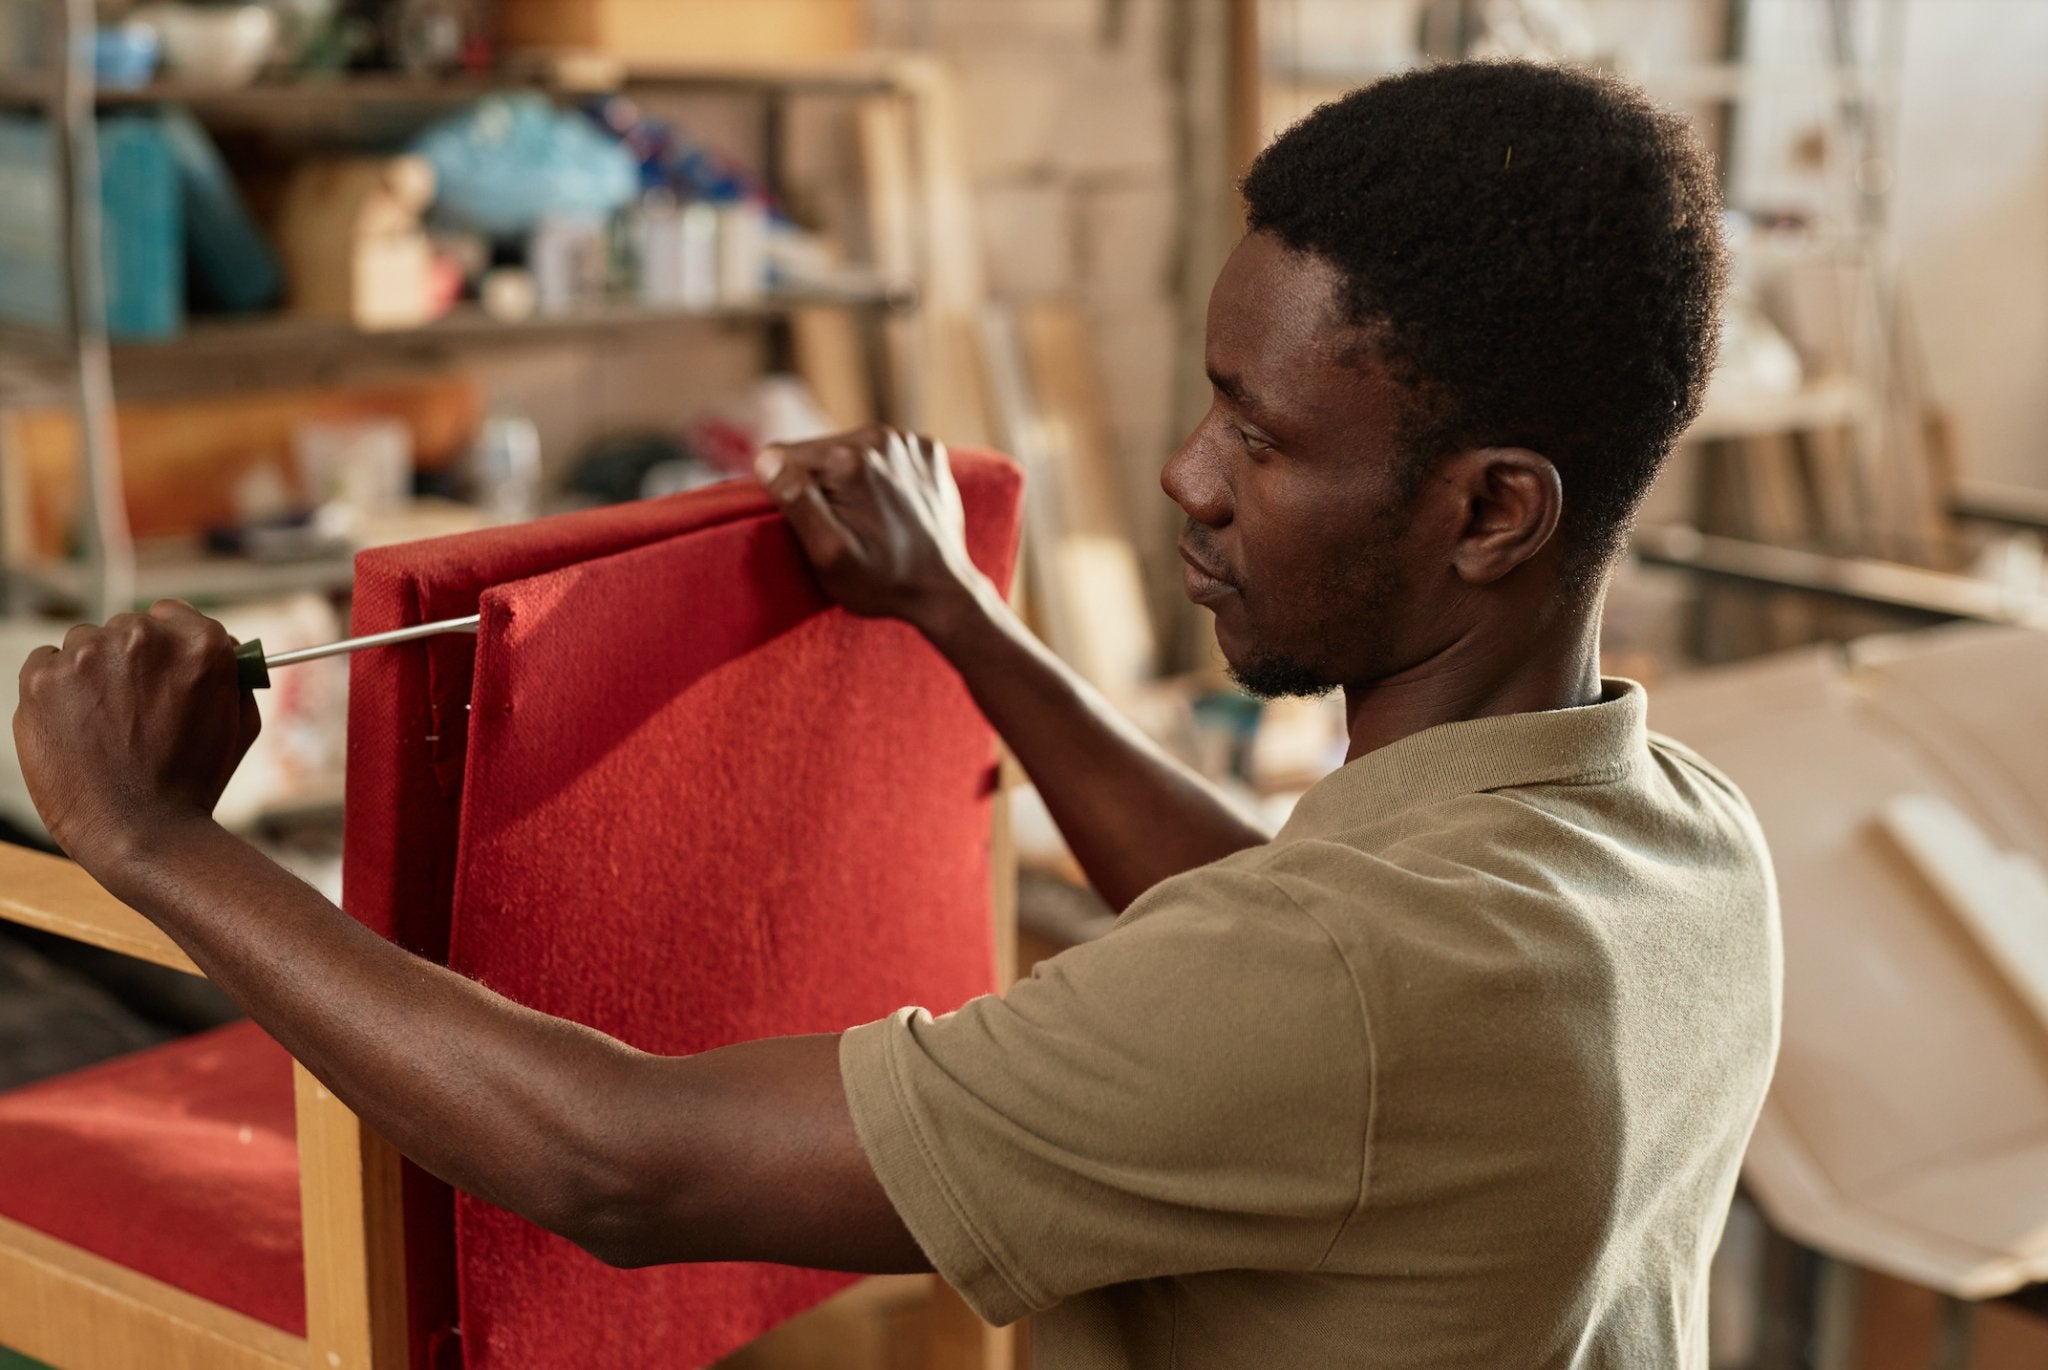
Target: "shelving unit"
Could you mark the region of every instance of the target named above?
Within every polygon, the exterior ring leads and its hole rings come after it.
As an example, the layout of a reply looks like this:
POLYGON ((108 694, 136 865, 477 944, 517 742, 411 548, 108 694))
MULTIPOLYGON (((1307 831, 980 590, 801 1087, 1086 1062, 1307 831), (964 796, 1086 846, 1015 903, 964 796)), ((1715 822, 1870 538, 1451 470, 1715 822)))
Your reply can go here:
MULTIPOLYGON (((512 321, 495 319, 478 306, 466 303, 431 323, 407 329, 364 330, 339 321, 278 314, 200 318, 174 340, 115 342, 111 350, 117 371, 170 359, 230 360, 275 354, 281 349, 338 353, 540 344, 624 332, 718 323, 743 324, 783 319, 806 308, 844 308, 902 312, 916 309, 915 287, 870 280, 767 293, 758 301, 699 309, 653 307, 627 302, 608 302, 512 321)), ((42 364, 69 362, 68 350, 58 335, 18 325, 0 325, 0 348, 42 364)))
MULTIPOLYGON (((227 86, 168 80, 130 88, 95 87, 92 100, 101 108, 170 103, 210 112, 252 111, 264 114, 372 105, 457 107, 494 94, 527 91, 558 97, 597 95, 629 88, 854 96, 893 94, 905 87, 905 57, 865 55, 828 62, 661 64, 630 65, 601 59, 514 62, 498 74, 429 79, 393 73, 353 73, 227 86)), ((34 74, 0 73, 0 107, 46 108, 58 83, 34 74)))
POLYGON ((1837 598, 1852 604, 1873 606, 1927 618, 2022 626, 2048 632, 2048 598, 2032 592, 2014 592, 1993 582, 1876 559, 1845 557, 1701 533, 1688 527, 1664 527, 1640 529, 1635 550, 1643 562, 1730 583, 1837 598))
POLYGON ((132 90, 96 89, 71 33, 91 31, 91 0, 52 0, 60 9, 54 45, 74 59, 50 74, 0 75, 0 109, 43 111, 58 130, 68 308, 63 329, 0 324, 0 358, 68 393, 80 416, 87 555, 60 565, 30 565, 0 541, 12 602, 60 606, 101 618, 135 601, 166 594, 223 596, 299 585, 346 586, 346 572, 334 565, 238 566, 224 558, 138 555, 127 530, 112 409, 116 386, 179 371, 294 358, 323 363, 332 360, 435 361, 476 350, 594 341, 664 329, 780 325, 812 309, 857 311, 880 414, 894 422, 943 428, 971 442, 983 431, 972 359, 962 354, 980 306, 979 268, 960 256, 966 191, 957 182, 950 86, 940 66, 921 56, 866 55, 831 61, 632 66, 609 60, 569 59, 515 63, 498 75, 437 80, 374 74, 224 88, 170 81, 132 90), (110 341, 105 337, 98 276, 96 117, 99 112, 176 103, 216 130, 370 127, 387 132, 493 95, 529 91, 564 101, 612 92, 639 96, 723 92, 763 99, 772 185, 788 99, 807 95, 855 101, 869 172, 867 211, 874 265, 738 303, 705 309, 651 307, 621 299, 508 322, 466 305, 421 328, 368 332, 339 322, 281 314, 196 319, 178 337, 159 342, 110 341))
MULTIPOLYGON (((348 589, 353 577, 353 556, 333 556, 281 562, 260 562, 244 558, 210 555, 184 546, 158 547, 145 544, 136 551, 131 582, 133 598, 140 603, 170 596, 210 604, 311 591, 324 594, 348 589)), ((14 594, 56 605, 89 605, 93 588, 91 566, 73 561, 24 564, 8 568, 9 585, 14 594)))
POLYGON ((1773 52, 1764 9, 1737 0, 1729 8, 1723 61, 1694 68, 1634 73, 1654 95, 1702 107, 1717 134, 1725 187, 1738 190, 1746 159, 1768 152, 1744 128, 1784 110, 1766 129, 1805 150, 1814 218, 1802 231, 1756 231, 1745 244, 1743 261, 1767 302, 1773 288, 1794 287, 1792 324, 1821 322, 1823 374, 1789 397, 1710 409, 1688 435, 1694 454, 1691 520, 1709 536, 1703 543, 1684 529, 1645 529, 1637 547, 1644 561, 1694 570, 1704 581, 1694 603, 1692 646, 1703 659, 1720 660, 1869 629, 1870 617, 1807 597, 1760 593, 1755 587, 1814 589, 1801 576, 1847 577, 1856 593, 1827 592, 1840 605, 1885 605, 1911 611, 1920 589, 1937 605, 1998 603, 2002 587, 1972 591, 1959 571, 1967 558, 1950 510, 1955 460, 1928 399, 1921 360, 1900 304, 1894 268, 1890 196, 1902 66, 1904 12, 1896 0, 1879 0, 1856 25, 1841 6, 1822 7, 1813 65, 1786 66, 1788 30, 1773 52))

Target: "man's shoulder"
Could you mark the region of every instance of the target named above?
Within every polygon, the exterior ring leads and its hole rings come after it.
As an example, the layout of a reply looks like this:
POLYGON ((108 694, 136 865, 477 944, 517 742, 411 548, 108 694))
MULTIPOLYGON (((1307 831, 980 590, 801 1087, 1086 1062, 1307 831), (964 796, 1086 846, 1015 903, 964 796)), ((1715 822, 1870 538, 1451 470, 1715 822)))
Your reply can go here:
MULTIPOLYGON (((1748 802, 1734 782, 1697 753, 1670 738, 1651 732, 1635 756, 1617 768, 1600 774, 1468 790, 1393 809, 1365 805, 1355 821, 1344 821, 1333 804, 1321 804, 1311 825, 1288 824, 1273 841, 1243 856, 1248 868, 1273 877, 1283 871, 1299 875, 1325 862, 1340 861, 1351 875, 1366 866, 1387 879, 1418 871, 1438 875, 1446 864, 1496 870, 1503 858, 1515 864, 1530 857, 1569 860, 1589 849, 1652 848, 1709 865, 1752 866, 1761 852, 1762 840, 1748 802)), ((1305 805, 1340 779, 1334 775, 1303 797, 1305 805)))
POLYGON ((1651 905, 1767 905, 1771 902, 1769 860, 1749 806, 1733 783, 1686 747, 1654 737, 1631 774, 1597 783, 1565 782, 1469 791, 1347 825, 1320 821, 1312 832, 1290 832, 1208 869, 1214 894, 1256 884, 1332 931, 1339 941, 1400 939, 1411 931, 1439 945, 1465 928, 1488 935, 1520 914, 1564 937, 1600 933, 1611 918, 1651 905))

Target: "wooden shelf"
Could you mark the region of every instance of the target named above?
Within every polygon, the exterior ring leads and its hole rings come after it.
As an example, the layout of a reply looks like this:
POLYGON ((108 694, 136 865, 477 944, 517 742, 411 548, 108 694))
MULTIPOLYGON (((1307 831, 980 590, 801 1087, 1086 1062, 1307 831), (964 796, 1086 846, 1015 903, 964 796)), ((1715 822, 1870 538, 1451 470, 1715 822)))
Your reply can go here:
POLYGON ((1950 502, 1951 513, 1959 518, 2036 532, 2048 532, 2048 490, 1965 479, 1950 502))
MULTIPOLYGON (((439 363, 477 349, 586 341, 605 347, 624 337, 712 325, 743 327, 813 309, 905 312, 905 318, 862 317, 853 345, 864 354, 880 332, 879 379, 901 421, 918 422, 927 395, 970 414, 962 429, 975 431, 974 388, 932 383, 924 373, 950 374, 968 363, 939 339, 959 320, 972 320, 979 298, 978 276, 947 256, 964 191, 953 164, 952 92, 944 63, 922 54, 870 54, 816 61, 647 63, 562 54, 522 55, 490 75, 431 78, 365 73, 323 79, 263 80, 238 89, 171 79, 137 89, 92 92, 102 112, 177 104, 222 136, 223 149, 281 154, 404 148, 419 129, 484 97, 529 92, 567 102, 614 91, 645 98, 697 93, 752 98, 774 116, 787 98, 845 99, 891 117, 862 133, 877 144, 863 195, 876 209, 876 258, 888 268, 861 267, 741 303, 705 308, 651 306, 623 299, 506 323, 469 304, 421 328, 367 331, 339 322, 286 315, 195 318, 173 339, 115 341, 111 348, 113 390, 123 397, 254 383, 277 384, 279 374, 301 368, 342 372, 354 360, 439 363)), ((135 595, 143 600, 166 595, 220 602, 289 590, 345 588, 353 574, 346 561, 264 564, 190 554, 166 558, 152 548, 137 567, 135 595)), ((64 327, 0 323, 0 395, 97 406, 106 352, 79 344, 64 327)), ((0 556, 0 583, 28 604, 91 607, 96 578, 89 559, 8 567, 0 556)), ((56 72, 0 69, 0 107, 55 116, 56 72)), ((88 442, 90 460, 118 480, 120 452, 88 442)), ((88 278, 93 270, 67 251, 51 269, 88 278)), ((89 148, 95 123, 88 117, 68 133, 89 148)))
MULTIPOLYGON (((461 105, 493 95, 528 92, 568 98, 613 92, 712 91, 856 96, 888 93, 920 79, 921 58, 876 54, 832 61, 766 63, 631 64, 603 58, 565 54, 551 58, 517 59, 506 71, 432 79, 395 73, 360 73, 259 81, 242 87, 168 80, 134 88, 96 90, 96 99, 104 108, 177 102, 200 112, 304 117, 338 109, 461 105)), ((54 84, 45 73, 0 72, 0 108, 35 108, 48 104, 54 84)))
POLYGON ((1700 533, 1688 526, 1638 528, 1633 543, 1636 556, 1645 563, 1748 584, 1813 593, 1940 618, 2015 625, 2048 630, 2048 597, 2016 593, 1992 582, 1880 560, 1842 557, 1700 533))
MULTIPOLYGON (((407 506, 360 522, 350 543, 319 555, 293 560, 261 560, 209 553, 196 537, 168 536, 142 540, 136 546, 136 600, 143 605, 157 598, 172 597, 204 602, 229 602, 303 592, 330 593, 351 588, 355 554, 373 547, 474 531, 490 525, 485 512, 465 503, 423 496, 407 506)), ((30 599, 54 607, 83 605, 90 590, 90 573, 82 563, 70 560, 19 564, 8 573, 15 586, 27 592, 30 599)))
MULTIPOLYGON (((329 593, 349 588, 353 582, 353 555, 286 562, 260 562, 234 557, 189 554, 144 558, 137 567, 135 600, 142 605, 159 598, 182 598, 201 604, 232 602, 302 592, 329 593)), ((92 591, 90 569, 81 563, 66 561, 9 567, 5 574, 16 592, 50 609, 81 609, 89 603, 92 591)))
MULTIPOLYGON (((1883 73, 1826 65, 1759 65, 1704 63, 1617 71, 1618 75, 1663 99, 1693 103, 1710 103, 1777 94, 1812 94, 1829 100, 1896 93, 1897 78, 1883 73)), ((1341 58, 1300 62, 1268 57, 1261 69, 1268 87, 1314 93, 1320 99, 1330 99, 1378 79, 1427 66, 1428 60, 1419 55, 1363 61, 1341 58)))
MULTIPOLYGON (((358 353, 399 349, 543 344, 622 332, 777 319, 801 309, 820 307, 890 310, 908 308, 916 302, 913 289, 872 281, 849 281, 843 284, 772 292, 755 302, 702 309, 650 306, 629 302, 596 304, 516 322, 498 321, 475 305, 461 305, 445 317, 418 328, 365 331, 343 322, 281 314, 195 318, 179 336, 161 341, 116 342, 114 362, 125 369, 157 359, 272 357, 285 353, 314 354, 358 353)), ((16 324, 0 325, 0 352, 60 364, 72 355, 62 332, 16 324)))
POLYGON ((1688 441, 1728 439, 1838 427, 1856 422, 1865 413, 1870 399, 1864 385, 1851 377, 1828 377, 1809 382, 1796 391, 1778 395, 1757 394, 1716 399, 1710 391, 1708 405, 1681 437, 1688 441))

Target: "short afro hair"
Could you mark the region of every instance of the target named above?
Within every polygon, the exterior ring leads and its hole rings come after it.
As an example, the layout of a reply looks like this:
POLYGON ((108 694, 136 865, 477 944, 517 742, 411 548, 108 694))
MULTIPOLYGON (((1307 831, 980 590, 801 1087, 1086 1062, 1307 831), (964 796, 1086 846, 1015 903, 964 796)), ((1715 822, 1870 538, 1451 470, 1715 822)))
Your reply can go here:
POLYGON ((1404 434, 1412 495, 1443 454, 1479 446, 1520 446, 1545 454, 1560 472, 1566 495, 1562 525, 1570 579, 1588 584, 1622 547, 1638 505, 1677 436, 1697 414, 1714 361, 1725 266, 1717 177, 1688 125, 1618 80, 1587 72, 1520 62, 1473 62, 1432 67, 1379 81, 1316 109, 1263 150, 1242 182, 1250 226, 1333 265, 1343 277, 1347 318, 1364 328, 1374 354, 1414 397, 1404 434))

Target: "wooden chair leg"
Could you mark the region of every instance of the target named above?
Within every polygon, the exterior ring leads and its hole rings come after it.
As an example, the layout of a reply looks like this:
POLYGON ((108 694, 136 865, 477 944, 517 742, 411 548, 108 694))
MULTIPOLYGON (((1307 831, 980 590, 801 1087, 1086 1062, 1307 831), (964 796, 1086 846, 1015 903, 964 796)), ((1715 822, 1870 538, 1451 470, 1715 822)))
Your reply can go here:
POLYGON ((933 1292, 925 1312, 924 1355, 916 1370, 1016 1370, 1018 1339, 1016 1327, 996 1329, 983 1322, 948 1285, 934 1279, 933 1292))
POLYGON ((295 1062, 294 1073, 306 1282, 310 1370, 403 1370, 408 1361, 400 1155, 295 1062))

